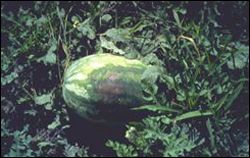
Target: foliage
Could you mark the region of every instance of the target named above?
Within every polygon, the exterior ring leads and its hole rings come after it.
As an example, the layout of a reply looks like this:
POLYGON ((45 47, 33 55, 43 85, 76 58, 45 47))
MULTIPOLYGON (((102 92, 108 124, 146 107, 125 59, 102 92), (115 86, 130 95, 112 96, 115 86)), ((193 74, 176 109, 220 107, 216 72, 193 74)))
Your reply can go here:
POLYGON ((196 129, 190 130, 192 125, 182 124, 183 125, 170 124, 171 120, 165 116, 158 116, 156 117, 149 117, 143 120, 142 123, 137 125, 139 127, 129 126, 125 136, 133 146, 127 146, 123 144, 120 144, 116 142, 109 141, 106 145, 113 148, 118 154, 120 151, 125 152, 122 155, 137 156, 140 152, 141 156, 158 156, 171 157, 184 156, 186 152, 190 152, 200 145, 205 141, 199 138, 199 134, 196 129), (138 154, 133 154, 131 155, 130 152, 136 150, 138 154))
MULTIPOLYGON (((194 156, 249 156, 249 39, 249 2, 245 1, 225 2, 172 2, 168 1, 146 2, 133 1, 129 2, 102 1, 98 2, 43 2, 39 1, 30 3, 24 2, 11 2, 3 1, 1 5, 1 156, 96 156, 194 156), (115 131, 115 127, 110 128, 109 134, 104 139, 107 147, 116 152, 108 155, 104 152, 96 154, 95 150, 99 147, 89 147, 91 143, 82 142, 76 138, 72 139, 72 133, 66 134, 73 126, 69 110, 62 99, 61 88, 64 70, 70 65, 71 61, 95 52, 116 54, 131 59, 138 59, 151 66, 144 72, 141 81, 144 88, 144 99, 150 103, 133 109, 137 113, 147 113, 138 120, 127 123, 127 129, 123 137, 113 137, 111 133, 115 131)), ((84 123, 83 127, 77 126, 76 135, 82 127, 85 132, 88 125, 84 123)), ((82 132, 80 137, 84 137, 86 133, 82 132)), ((100 145, 106 150, 104 142, 100 145)), ((91 139, 97 137, 93 135, 91 139)))
POLYGON ((11 142, 5 141, 1 146, 1 150, 7 152, 5 151, 9 151, 6 153, 2 153, 4 157, 11 157, 26 156, 30 157, 43 156, 47 155, 48 156, 59 155, 55 152, 61 151, 62 150, 61 156, 66 156, 70 157, 79 156, 88 156, 88 149, 87 149, 83 147, 79 147, 76 143, 75 145, 71 145, 65 138, 61 137, 61 133, 58 133, 61 131, 54 130, 56 129, 46 131, 44 130, 39 131, 36 135, 32 136, 34 135, 29 134, 29 125, 25 125, 23 129, 22 130, 18 130, 12 131, 8 126, 8 122, 4 121, 6 120, 1 120, 1 138, 6 140, 11 139, 11 142), (13 143, 9 146, 10 144, 7 143, 13 143))
POLYGON ((133 146, 128 146, 124 144, 121 144, 117 142, 114 142, 110 140, 106 143, 107 146, 112 148, 115 152, 116 150, 116 155, 119 157, 133 157, 138 156, 138 154, 135 150, 133 146))

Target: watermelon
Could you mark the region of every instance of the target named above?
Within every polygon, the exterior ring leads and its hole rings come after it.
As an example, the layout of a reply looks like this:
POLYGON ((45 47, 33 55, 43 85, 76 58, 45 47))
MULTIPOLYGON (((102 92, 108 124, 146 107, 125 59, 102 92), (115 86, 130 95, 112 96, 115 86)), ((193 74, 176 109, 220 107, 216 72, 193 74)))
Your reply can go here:
POLYGON ((147 66, 139 60, 133 60, 120 56, 105 53, 101 54, 96 54, 81 58, 73 62, 67 69, 64 74, 63 91, 63 97, 67 105, 82 117, 95 122, 121 122, 132 117, 132 108, 142 105, 144 103, 143 96, 143 92, 141 82, 141 77, 147 66))

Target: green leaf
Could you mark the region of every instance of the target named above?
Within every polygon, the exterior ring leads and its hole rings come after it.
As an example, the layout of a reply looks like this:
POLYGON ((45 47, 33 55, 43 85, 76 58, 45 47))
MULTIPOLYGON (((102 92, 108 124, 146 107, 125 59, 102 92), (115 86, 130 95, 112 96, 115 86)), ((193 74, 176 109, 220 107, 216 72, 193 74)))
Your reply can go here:
POLYGON ((112 41, 119 42, 127 42, 131 39, 131 35, 129 31, 129 29, 124 29, 120 28, 116 29, 117 28, 112 28, 108 30, 103 34, 105 35, 111 39, 112 41))
POLYGON ((163 65, 163 62, 153 53, 151 53, 142 58, 142 61, 146 63, 146 64, 159 65, 159 66, 163 65))
POLYGON ((79 147, 71 146, 70 145, 67 149, 66 147, 65 154, 67 157, 76 157, 77 155, 78 150, 79 152, 79 147))
POLYGON ((116 155, 119 157, 134 157, 138 156, 138 154, 136 150, 135 150, 133 146, 129 145, 121 144, 119 142, 108 140, 105 145, 108 147, 112 148, 115 152, 116 150, 116 155))
POLYGON ((46 55, 36 60, 39 62, 42 61, 45 65, 50 64, 56 64, 56 57, 57 59, 55 52, 57 49, 57 43, 56 41, 52 41, 51 45, 46 55))
POLYGON ((29 110, 24 111, 24 114, 27 114, 33 116, 37 116, 35 115, 39 112, 37 110, 31 109, 29 110))
POLYGON ((121 54, 122 55, 126 53, 121 49, 117 48, 113 42, 109 41, 105 38, 101 36, 100 38, 101 46, 102 47, 109 50, 113 51, 115 53, 121 54))
POLYGON ((47 93, 49 94, 44 94, 39 96, 35 96, 34 99, 35 103, 38 105, 44 105, 45 109, 50 110, 52 110, 53 100, 53 94, 51 93, 47 93))
POLYGON ((162 73, 161 69, 157 66, 149 66, 144 72, 142 75, 141 80, 143 80, 150 83, 155 83, 158 78, 161 74, 162 73))
POLYGON ((179 90, 177 93, 177 95, 176 99, 179 101, 183 101, 187 99, 185 92, 183 90, 179 90))
POLYGON ((216 148, 215 143, 215 139, 214 130, 212 126, 212 124, 209 118, 206 122, 206 125, 208 130, 210 143, 212 149, 214 154, 215 154, 217 149, 216 148))
POLYGON ((20 104, 24 103, 25 102, 30 100, 30 98, 26 96, 27 97, 21 97, 17 99, 17 103, 20 104))
POLYGON ((51 129, 52 130, 56 128, 61 125, 59 114, 58 116, 57 114, 55 119, 52 123, 48 125, 48 129, 51 129))
POLYGON ((249 46, 244 45, 239 43, 238 41, 235 45, 235 46, 237 49, 238 50, 231 55, 233 56, 229 61, 228 59, 227 64, 228 68, 233 69, 241 69, 248 65, 249 63, 249 46))
POLYGON ((169 89, 171 89, 175 88, 175 85, 173 77, 169 75, 165 74, 164 76, 163 74, 163 78, 165 82, 168 86, 169 89))
POLYGON ((53 146, 55 145, 51 142, 45 141, 41 142, 40 142, 36 145, 41 149, 44 147, 53 146))
POLYGON ((60 11, 58 7, 57 9, 57 12, 59 17, 62 18, 65 16, 65 11, 62 7, 60 11))
POLYGON ((1 85, 3 86, 12 82, 17 78, 18 78, 19 75, 15 72, 11 72, 10 74, 6 75, 3 77, 1 77, 1 85))
POLYGON ((76 16, 72 16, 71 19, 72 22, 79 22, 79 18, 76 16))
POLYGON ((51 52, 48 52, 44 57, 42 60, 43 61, 45 65, 50 64, 56 64, 56 57, 55 53, 51 52))
POLYGON ((175 120, 178 121, 184 120, 192 118, 206 116, 212 115, 214 114, 210 111, 205 111, 203 112, 199 110, 195 111, 193 111, 185 113, 176 117, 175 120))
POLYGON ((155 111, 164 112, 169 112, 180 113, 181 111, 174 109, 164 106, 160 105, 143 105, 145 106, 135 107, 137 108, 132 108, 132 110, 147 110, 157 112, 155 111))
POLYGON ((109 22, 112 18, 113 17, 109 14, 106 14, 102 16, 101 19, 102 20, 105 22, 109 22))
POLYGON ((44 104, 52 102, 51 101, 51 96, 52 98, 51 94, 42 94, 44 95, 37 96, 33 99, 35 99, 35 103, 39 105, 43 105, 44 104))
POLYGON ((92 40, 95 39, 96 35, 96 31, 93 25, 90 24, 90 18, 87 18, 87 19, 80 23, 79 24, 77 28, 83 35, 88 37, 88 38, 92 40))
POLYGON ((180 20, 177 12, 176 11, 176 10, 171 11, 173 12, 173 15, 176 23, 179 28, 182 28, 180 20))
POLYGON ((48 20, 49 19, 45 18, 47 17, 43 15, 35 21, 38 26, 42 26, 44 23, 45 25, 48 20))
POLYGON ((88 154, 87 148, 81 147, 80 148, 77 144, 75 145, 66 144, 64 151, 64 155, 67 157, 89 157, 88 154))
POLYGON ((216 90, 217 94, 222 94, 223 90, 221 85, 219 84, 215 87, 217 87, 216 90))
POLYGON ((234 101, 238 96, 242 90, 244 86, 245 83, 243 82, 241 82, 235 89, 231 95, 230 95, 226 101, 225 105, 223 105, 223 107, 224 111, 228 110, 234 101))

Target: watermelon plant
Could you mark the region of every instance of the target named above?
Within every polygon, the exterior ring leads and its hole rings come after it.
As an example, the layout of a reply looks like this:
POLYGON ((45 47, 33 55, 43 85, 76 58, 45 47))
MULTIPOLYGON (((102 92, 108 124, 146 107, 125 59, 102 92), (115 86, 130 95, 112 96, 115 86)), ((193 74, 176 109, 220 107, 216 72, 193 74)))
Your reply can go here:
POLYGON ((145 64, 138 60, 133 60, 118 56, 106 53, 102 54, 97 54, 84 57, 73 62, 66 71, 64 76, 63 91, 63 95, 65 102, 81 116, 87 119, 100 122, 106 121, 110 122, 121 121, 131 114, 130 108, 135 108, 144 103, 143 96, 143 92, 141 82, 141 78, 143 73, 147 67, 145 64))

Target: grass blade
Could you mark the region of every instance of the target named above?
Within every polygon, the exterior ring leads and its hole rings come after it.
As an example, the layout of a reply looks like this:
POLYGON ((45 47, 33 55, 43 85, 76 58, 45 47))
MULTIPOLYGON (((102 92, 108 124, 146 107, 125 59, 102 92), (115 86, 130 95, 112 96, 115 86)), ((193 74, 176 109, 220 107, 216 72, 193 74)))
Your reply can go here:
POLYGON ((145 106, 142 106, 138 107, 132 109, 134 110, 147 110, 152 111, 156 112, 154 111, 167 112, 171 112, 180 113, 181 111, 179 110, 170 108, 165 106, 157 105, 143 105, 145 106))
POLYGON ((241 82, 236 88, 233 92, 228 98, 227 102, 226 103, 223 107, 224 111, 225 111, 230 108, 230 107, 234 101, 238 96, 242 90, 243 88, 244 82, 241 82))
POLYGON ((175 120, 175 121, 179 121, 188 119, 197 117, 206 116, 212 115, 214 114, 210 111, 201 112, 200 110, 196 110, 198 111, 193 111, 185 113, 176 117, 175 120))

